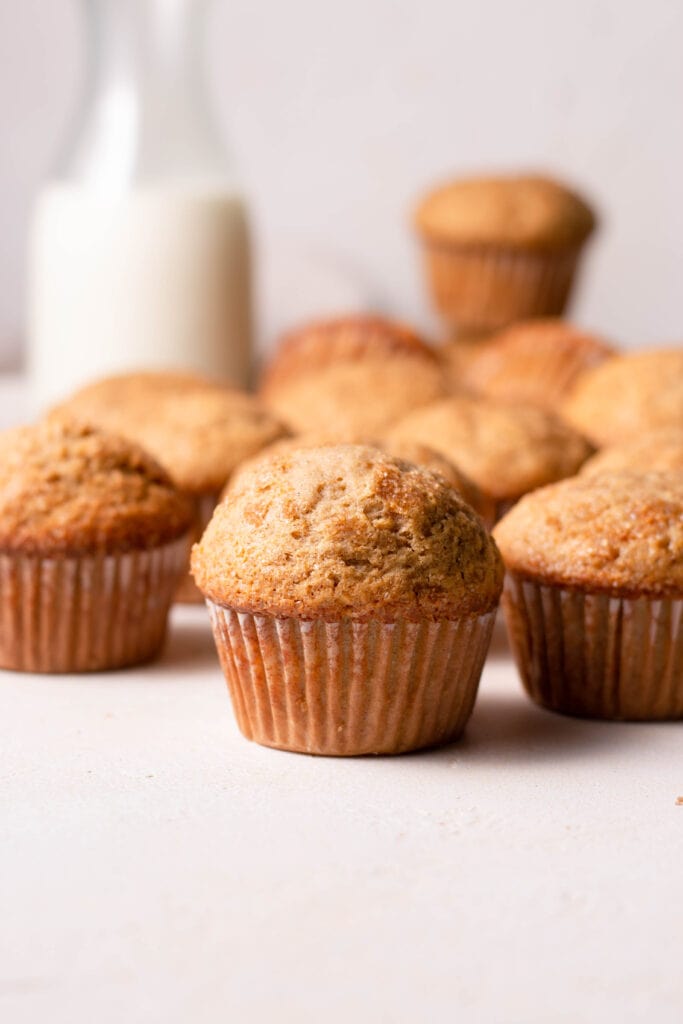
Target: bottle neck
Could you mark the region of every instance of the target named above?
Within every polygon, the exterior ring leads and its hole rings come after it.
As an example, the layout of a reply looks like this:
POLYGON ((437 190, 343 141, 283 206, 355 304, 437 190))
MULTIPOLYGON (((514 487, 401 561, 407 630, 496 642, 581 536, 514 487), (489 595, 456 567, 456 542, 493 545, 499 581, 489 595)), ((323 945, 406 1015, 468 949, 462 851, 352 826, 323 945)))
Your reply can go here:
POLYGON ((226 177, 225 157, 212 124, 205 93, 202 69, 203 18, 207 0, 86 0, 89 58, 85 103, 78 132, 65 166, 66 176, 103 188, 123 188, 138 184, 222 178, 226 177))

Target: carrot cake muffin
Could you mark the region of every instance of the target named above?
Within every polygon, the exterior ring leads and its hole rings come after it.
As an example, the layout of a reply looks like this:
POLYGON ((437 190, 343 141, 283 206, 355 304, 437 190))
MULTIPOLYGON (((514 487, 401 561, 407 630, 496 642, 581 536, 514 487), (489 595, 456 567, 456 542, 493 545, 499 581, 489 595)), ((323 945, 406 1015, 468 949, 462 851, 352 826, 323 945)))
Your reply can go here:
POLYGON ((622 355, 609 360, 581 377, 562 406, 562 416, 600 446, 619 443, 623 440, 659 428, 683 428, 683 347, 651 349, 622 355))
POLYGON ((619 473, 590 477, 579 476, 541 489, 523 498, 494 528, 507 569, 503 603, 512 647, 526 689, 536 702, 563 713, 602 718, 645 720, 683 717, 683 473, 619 473))
POLYGON ((532 317, 561 315, 567 303, 583 246, 596 225, 594 213, 583 199, 560 183, 542 176, 475 177, 453 181, 433 190, 420 202, 415 215, 416 228, 424 246, 427 275, 435 305, 451 333, 496 330, 514 321, 532 317))
POLYGON ((192 508, 174 487, 164 470, 139 446, 91 428, 67 423, 45 422, 36 426, 12 429, 0 435, 0 667, 39 672, 75 672, 114 668, 147 660, 157 652, 163 641, 169 605, 187 563, 192 508))
MULTIPOLYGON (((517 323, 500 332, 477 350, 462 371, 462 383, 471 389, 492 398, 530 403, 554 410, 571 389, 582 374, 616 354, 616 349, 604 340, 580 330, 558 318, 533 320, 517 323)), ((458 346, 456 341, 448 347, 458 346)))
POLYGON ((581 475, 595 475, 624 470, 638 472, 683 472, 683 427, 649 432, 603 449, 590 458, 581 469, 581 475))
POLYGON ((355 316, 309 324, 287 336, 282 342, 261 383, 260 396, 297 432, 323 431, 343 437, 350 434, 374 435, 407 411, 447 393, 448 387, 443 366, 435 350, 405 326, 377 316, 355 316))
POLYGON ((468 397, 453 397, 432 404, 410 414, 394 426, 388 436, 392 441, 409 440, 425 444, 441 452, 473 480, 480 490, 498 502, 498 515, 524 493, 542 485, 574 474, 593 450, 583 437, 549 412, 535 407, 468 397))
MULTIPOLYGON (((77 392, 53 411, 52 416, 74 418, 117 433, 140 444, 164 466, 175 484, 193 503, 195 511, 195 535, 199 536, 210 517, 221 491, 232 472, 241 462, 287 432, 282 422, 252 396, 237 390, 212 384, 208 380, 188 374, 147 372, 121 375, 96 381, 77 392)), ((188 576, 178 594, 179 600, 201 600, 188 576)))
POLYGON ((366 446, 341 445, 299 450, 272 457, 271 463, 243 476, 227 502, 220 504, 192 556, 193 574, 210 610, 218 652, 228 682, 238 722, 245 735, 267 745, 304 752, 333 755, 399 752, 446 742, 460 734, 471 712, 502 585, 502 566, 496 548, 479 518, 440 476, 366 446))

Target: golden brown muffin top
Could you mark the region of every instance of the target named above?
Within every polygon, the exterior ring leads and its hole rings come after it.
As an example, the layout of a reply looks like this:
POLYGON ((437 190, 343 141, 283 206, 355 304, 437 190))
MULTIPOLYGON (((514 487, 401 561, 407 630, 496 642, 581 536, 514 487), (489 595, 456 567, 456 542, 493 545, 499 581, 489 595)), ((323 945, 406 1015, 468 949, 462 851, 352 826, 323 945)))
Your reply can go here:
POLYGON ((296 432, 304 433, 320 431, 341 436, 352 435, 372 436, 381 433, 385 428, 407 412, 448 393, 445 376, 439 364, 398 354, 389 358, 375 355, 359 360, 334 364, 310 373, 293 374, 278 381, 277 389, 270 387, 266 396, 270 407, 296 432))
POLYGON ((475 177, 453 181, 436 188, 423 199, 416 212, 416 224, 419 232, 429 241, 446 244, 481 245, 542 250, 580 245, 594 229, 596 221, 592 210, 581 197, 557 181, 541 176, 531 175, 511 176, 475 177))
POLYGON ((460 495, 463 499, 475 509, 489 526, 493 521, 494 511, 491 502, 487 500, 478 487, 448 459, 438 452, 424 445, 410 441, 386 441, 357 436, 342 437, 318 432, 297 435, 274 442, 240 465, 231 478, 222 494, 222 500, 233 490, 240 486, 243 475, 250 474, 260 466, 269 464, 273 455, 287 455, 301 448, 312 448, 343 444, 361 444, 376 448, 394 457, 440 474, 460 495))
POLYGON ((519 322, 499 332, 472 352, 469 359, 462 367, 462 381, 466 386, 491 398, 531 403, 554 410, 583 373, 617 354, 617 349, 602 339, 587 333, 558 318, 549 318, 519 322))
POLYGON ((182 536, 188 529, 193 516, 188 501, 180 495, 161 466, 137 445, 90 427, 70 423, 44 422, 37 425, 11 429, 0 434, 0 551, 44 555, 95 552, 110 552, 153 547, 182 536))
POLYGON ((407 325, 378 315, 357 314, 310 322, 286 334, 280 339, 275 352, 262 377, 260 391, 267 397, 278 390, 279 383, 290 376, 317 372, 343 362, 354 362, 368 358, 387 359, 398 354, 434 365, 438 364, 438 355, 432 347, 407 325))
POLYGON ((583 437, 552 414, 539 408, 470 397, 453 397, 429 405, 410 414, 394 426, 387 436, 393 440, 407 439, 425 444, 441 452, 452 461, 485 492, 499 500, 512 500, 534 488, 575 473, 593 450, 583 437))
POLYGON ((378 447, 391 456, 414 464, 442 476, 451 487, 480 515, 488 526, 493 523, 495 512, 493 504, 477 485, 448 458, 442 453, 424 444, 405 438, 389 438, 377 442, 378 447))
POLYGON ((540 581, 597 591, 612 591, 623 595, 683 595, 683 473, 640 474, 623 472, 594 477, 577 477, 540 489, 522 499, 497 525, 494 532, 507 566, 514 571, 540 581))
POLYGON ((591 457, 581 468, 581 474, 594 476, 600 474, 617 472, 623 470, 637 472, 683 472, 683 427, 653 431, 606 448, 591 457))
POLYGON ((201 378, 178 374, 131 374, 95 382, 77 392, 53 411, 53 417, 67 416, 113 431, 140 444, 162 463, 180 489, 193 494, 219 491, 235 467, 267 444, 287 433, 284 424, 254 397, 238 390, 213 385, 201 378))
POLYGON ((410 620, 458 618, 487 611, 497 604, 502 584, 502 565, 497 551, 479 518, 440 477, 367 446, 341 445, 293 451, 287 455, 274 455, 270 463, 242 476, 239 485, 217 509, 200 542, 193 547, 192 570, 199 589, 215 602, 245 610, 300 618, 410 620))
POLYGON ((599 445, 614 444, 643 432, 665 427, 683 427, 683 347, 651 349, 622 355, 609 360, 581 377, 562 406, 562 416, 599 445))

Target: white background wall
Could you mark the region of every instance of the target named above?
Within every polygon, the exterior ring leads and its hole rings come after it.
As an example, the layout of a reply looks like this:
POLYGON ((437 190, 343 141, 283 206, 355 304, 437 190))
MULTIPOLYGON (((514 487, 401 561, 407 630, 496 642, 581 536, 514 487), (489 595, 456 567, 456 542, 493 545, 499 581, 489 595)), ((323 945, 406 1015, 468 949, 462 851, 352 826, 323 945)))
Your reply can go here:
MULTIPOLYGON (((253 199, 260 235, 267 252, 287 242, 330 251, 365 284, 378 304, 424 321, 426 314, 407 217, 413 197, 426 184, 450 172, 508 165, 547 168, 572 178, 595 198, 603 213, 603 230, 593 248, 575 309, 576 319, 631 344, 683 338, 683 2, 679 0, 419 0, 344 0, 214 0, 206 46, 209 72, 222 126, 238 156, 253 199)), ((25 233, 32 194, 47 171, 77 96, 84 59, 79 0, 0 0, 0 359, 17 350, 22 331, 25 233)))

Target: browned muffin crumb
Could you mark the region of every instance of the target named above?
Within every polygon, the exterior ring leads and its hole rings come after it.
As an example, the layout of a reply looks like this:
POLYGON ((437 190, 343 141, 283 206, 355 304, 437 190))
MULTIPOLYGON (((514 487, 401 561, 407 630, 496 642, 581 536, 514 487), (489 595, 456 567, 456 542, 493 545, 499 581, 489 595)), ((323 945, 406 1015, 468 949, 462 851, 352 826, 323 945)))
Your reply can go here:
POLYGON ((252 396, 237 390, 215 386, 199 378, 176 374, 132 374, 98 381, 82 389, 53 411, 53 416, 75 418, 115 432, 140 444, 162 463, 180 489, 191 494, 219 491, 235 467, 258 450, 287 432, 281 421, 252 396))
POLYGON ((389 438, 377 443, 379 447, 391 456, 411 463, 441 475, 452 488, 461 496, 463 500, 478 512, 489 526, 493 520, 493 506, 477 485, 448 458, 442 453, 424 444, 409 439, 389 438))
POLYGON ((468 475, 482 490, 498 499, 513 499, 533 488, 575 473, 592 451, 585 439, 549 412, 529 406, 465 397, 452 397, 414 411, 394 426, 388 435, 391 440, 411 440, 425 444, 441 452, 468 475))
POLYGON ((590 458, 581 468, 581 475, 593 475, 624 470, 637 472, 664 471, 683 472, 683 427, 649 432, 606 448, 590 458))
POLYGON ((190 526, 191 510, 186 500, 181 497, 160 465, 137 445, 89 427, 66 423, 44 422, 37 425, 12 429, 0 434, 0 551, 49 554, 97 551, 111 552, 153 547, 182 536, 190 526))
POLYGON ((683 473, 642 474, 623 472, 594 477, 577 477, 540 489, 522 499, 497 525, 494 532, 507 566, 515 572, 543 582, 579 587, 596 592, 611 591, 621 596, 646 595, 683 595, 683 473))
POLYGON ((605 341, 591 334, 582 331, 559 318, 550 318, 519 322, 498 333, 486 342, 473 349, 468 360, 461 365, 462 384, 489 397, 535 404, 554 410, 583 373, 616 354, 617 350, 605 341))
POLYGON ((614 444, 643 432, 666 427, 683 428, 683 348, 646 350, 622 355, 609 360, 580 378, 562 407, 562 416, 599 445, 614 444))
POLYGON ((551 249, 580 244, 595 229, 594 213, 582 198, 559 183, 545 177, 530 176, 479 177, 454 181, 432 190, 421 203, 416 213, 416 224, 420 233, 431 241, 467 245, 473 244, 532 249, 551 249))
POLYGON ((287 455, 300 448, 311 448, 342 444, 362 444, 377 448, 392 456, 440 474, 482 517, 487 524, 493 523, 493 507, 477 486, 449 460, 438 452, 424 445, 408 441, 386 441, 353 436, 343 437, 329 436, 322 432, 297 435, 274 442, 238 467, 224 490, 222 498, 239 486, 243 475, 248 474, 260 466, 269 463, 273 455, 287 455))
POLYGON ((242 477, 239 486, 217 509, 200 542, 193 548, 192 571, 200 590, 217 603, 252 611, 305 618, 316 618, 445 619, 484 612, 496 605, 503 581, 499 554, 478 517, 439 476, 365 446, 340 446, 298 450, 286 455, 273 456, 270 464, 242 477))

